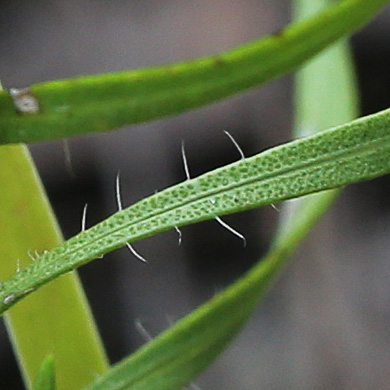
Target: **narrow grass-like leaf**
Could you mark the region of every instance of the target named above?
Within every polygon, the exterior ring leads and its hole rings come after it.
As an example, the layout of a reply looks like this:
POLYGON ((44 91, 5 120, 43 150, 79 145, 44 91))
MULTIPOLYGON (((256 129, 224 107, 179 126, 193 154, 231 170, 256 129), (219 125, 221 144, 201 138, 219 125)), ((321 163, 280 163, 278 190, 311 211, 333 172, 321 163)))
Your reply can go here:
MULTIPOLYGON (((295 75, 295 100, 294 137, 299 138, 314 134, 332 126, 336 126, 354 119, 358 116, 358 94, 350 51, 346 40, 337 43, 310 61, 295 75)), ((277 240, 282 241, 283 234, 289 234, 300 221, 305 218, 308 208, 312 208, 322 210, 321 202, 330 205, 337 195, 338 190, 331 190, 290 202, 284 205, 281 216, 282 222, 279 227, 277 240)), ((298 21, 310 17, 330 4, 330 0, 294 0, 294 19, 298 21)))
POLYGON ((141 348, 128 358, 113 367, 108 373, 101 376, 91 385, 83 390, 174 390, 188 384, 213 361, 240 330, 260 300, 283 269, 288 257, 322 214, 326 211, 331 203, 331 198, 327 198, 329 202, 322 201, 317 208, 308 207, 315 199, 310 197, 309 202, 305 203, 305 216, 296 226, 283 236, 283 240, 274 245, 265 258, 249 272, 221 293, 178 322, 151 342, 141 348))
POLYGON ((33 390, 56 390, 55 369, 54 355, 49 355, 44 361, 41 366, 39 370, 35 381, 34 382, 33 390))
POLYGON ((269 285, 278 274, 279 268, 278 264, 284 253, 274 252, 270 255, 267 263, 261 263, 244 277, 220 294, 178 322, 172 327, 123 362, 113 367, 108 373, 98 378, 96 382, 83 390, 152 390, 156 389, 163 390, 177 389, 188 384, 219 355, 223 349, 242 327, 253 310, 261 296, 266 292, 269 285))
MULTIPOLYGON (((78 390, 93 380, 96 375, 105 371, 108 365, 103 347, 77 274, 72 272, 41 289, 8 312, 4 319, 26 388, 31 389, 43 360, 51 353, 56 357, 57 390, 78 390), (81 348, 69 348, 69 345, 81 348)), ((0 150, 0 270, 1 281, 10 278, 17 271, 31 264, 36 255, 57 246, 63 241, 61 233, 28 150, 24 145, 1 145, 0 150)))
POLYGON ((74 237, 62 245, 38 258, 34 263, 3 283, 0 293, 0 313, 37 288, 58 276, 127 243, 176 227, 214 218, 219 215, 233 213, 327 189, 335 188, 355 182, 380 176, 390 172, 390 109, 329 130, 319 134, 282 145, 174 186, 141 201, 74 237))
MULTIPOLYGON (((205 367, 211 363, 223 346, 223 340, 227 343, 234 333, 238 331, 245 318, 255 306, 256 302, 266 291, 272 281, 285 266, 288 255, 295 249, 317 221, 333 202, 339 190, 329 190, 295 200, 283 206, 281 224, 269 254, 262 259, 262 263, 217 298, 203 306, 154 341, 113 367, 108 373, 98 379, 88 390, 111 389, 128 389, 149 390, 157 388, 172 390, 190 382, 205 367)), ((297 80, 295 134, 298 137, 316 132, 327 127, 352 120, 357 111, 356 92, 350 56, 346 45, 343 41, 329 49, 300 71, 297 80)), ((314 9, 323 7, 329 2, 325 0, 295 0, 298 10, 295 17, 303 18, 314 9)))
POLYGON ((0 143, 34 142, 65 137, 91 132, 105 131, 128 124, 147 121, 199 107, 257 85, 292 70, 336 40, 364 25, 388 0, 346 0, 340 1, 312 19, 288 27, 281 32, 224 53, 180 64, 58 81, 32 85, 32 89, 13 94, 14 100, 8 92, 0 92, 0 143))
MULTIPOLYGON (((8 311, 5 317, 7 329, 27 389, 30 389, 42 362, 49 353, 54 353, 56 361, 56 374, 58 390, 78 390, 93 380, 98 373, 104 372, 107 368, 107 360, 91 313, 78 277, 77 273, 69 273, 31 295, 17 306, 8 311), (79 346, 80 350, 74 347, 69 346, 79 346)), ((0 269, 1 283, 15 274, 18 270, 30 266, 38 254, 62 244, 62 236, 28 151, 24 145, 1 145, 0 150, 0 269)), ((13 300, 10 294, 7 300, 13 300)))

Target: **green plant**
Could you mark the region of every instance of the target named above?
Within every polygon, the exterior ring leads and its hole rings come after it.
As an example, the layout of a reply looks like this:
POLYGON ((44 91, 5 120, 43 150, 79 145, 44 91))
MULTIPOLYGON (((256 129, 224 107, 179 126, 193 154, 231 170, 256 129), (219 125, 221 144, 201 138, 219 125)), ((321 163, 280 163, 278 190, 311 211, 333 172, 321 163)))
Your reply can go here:
MULTIPOLYGON (((58 389, 176 389, 187 384, 212 362, 244 324, 253 309, 286 264, 286 259, 332 202, 340 186, 386 174, 390 171, 389 110, 352 122, 357 112, 353 77, 345 43, 339 43, 298 74, 296 130, 298 138, 309 129, 314 135, 283 145, 177 185, 143 200, 62 244, 61 237, 26 149, 19 145, 5 145, 0 148, 0 180, 3 184, 0 229, 4 233, 0 242, 1 268, 0 310, 5 315, 27 386, 39 389, 54 388, 54 369, 58 389), (294 204, 295 209, 282 223, 267 256, 244 277, 127 359, 110 369, 75 274, 59 277, 83 264, 127 243, 173 228, 226 214, 309 194, 319 192, 294 204), (326 95, 314 85, 321 76, 332 80, 326 95), (40 255, 32 265, 26 253, 33 246, 40 255), (81 339, 90 346, 81 353, 77 347, 81 339), (15 259, 20 259, 22 270, 14 275, 15 259), (311 106, 320 100, 316 94, 321 92, 321 112, 311 106), (54 299, 57 303, 49 314, 45 309, 54 299), (332 101, 343 101, 334 107, 325 105, 332 101)), ((14 104, 24 102, 7 91, 0 92, 0 143, 35 142, 93 131, 104 131, 126 124, 149 120, 202 105, 259 84, 294 69, 332 43, 367 22, 388 1, 382 0, 344 0, 330 7, 313 18, 288 27, 284 31, 230 52, 178 65, 40 84, 23 93, 36 105, 32 113, 17 112, 14 104)), ((303 18, 326 2, 297 1, 297 13, 303 18)))

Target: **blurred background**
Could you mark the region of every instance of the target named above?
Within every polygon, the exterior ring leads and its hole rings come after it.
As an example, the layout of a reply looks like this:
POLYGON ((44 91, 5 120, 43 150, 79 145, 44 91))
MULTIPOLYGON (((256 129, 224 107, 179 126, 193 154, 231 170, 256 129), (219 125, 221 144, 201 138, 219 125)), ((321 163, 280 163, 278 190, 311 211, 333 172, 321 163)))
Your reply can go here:
MULTIPOLYGON (((277 283, 244 330, 228 350, 196 383, 204 390, 305 389, 388 389, 390 381, 390 229, 389 176, 348 187, 333 208, 316 228, 293 259, 288 270, 277 283)), ((3 0, 0 18, 0 75, 4 88, 24 87, 36 82, 181 61, 222 51, 282 28, 290 19, 290 2, 279 0, 234 0, 64 1, 44 0, 37 2, 3 0)), ((185 179, 180 152, 180 143, 184 139, 192 177, 238 159, 239 155, 222 130, 229 130, 248 156, 290 139, 292 123, 292 77, 288 76, 215 105, 177 116, 108 133, 71 138, 67 145, 60 141, 31 145, 31 150, 66 238, 79 232, 83 206, 88 203, 88 225, 94 224, 115 212, 115 176, 120 171, 124 206, 185 179), (71 167, 66 159, 68 148, 71 156, 71 167)), ((135 243, 135 248, 149 261, 146 266, 123 248, 79 269, 111 361, 116 362, 141 346, 146 341, 134 325, 138 319, 153 337, 237 278, 264 254, 274 231, 278 212, 269 206, 260 209, 226 217, 226 221, 246 236, 248 244, 244 249, 241 241, 213 221, 183 228, 183 244, 178 246, 178 235, 173 231, 135 243)), ((352 41, 361 91, 362 115, 390 107, 390 8, 354 37, 352 41)), ((0 389, 23 389, 3 323, 0 329, 0 389)))

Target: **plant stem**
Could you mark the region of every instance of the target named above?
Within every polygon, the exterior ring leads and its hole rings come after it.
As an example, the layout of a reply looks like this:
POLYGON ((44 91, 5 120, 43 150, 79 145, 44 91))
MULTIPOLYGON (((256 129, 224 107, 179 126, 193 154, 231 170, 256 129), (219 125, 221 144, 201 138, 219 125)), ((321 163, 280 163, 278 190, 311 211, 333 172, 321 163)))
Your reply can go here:
MULTIPOLYGON (((30 389, 41 364, 49 354, 53 354, 55 361, 57 390, 76 390, 84 387, 107 368, 107 360, 80 283, 77 274, 73 272, 62 277, 30 295, 27 299, 14 307, 6 314, 6 324, 16 353, 26 386, 30 389)), ((18 267, 23 268, 31 264, 33 256, 61 244, 62 237, 27 148, 21 145, 0 147, 0 184, 2 189, 0 196, 0 278, 4 280, 14 275, 18 267)))

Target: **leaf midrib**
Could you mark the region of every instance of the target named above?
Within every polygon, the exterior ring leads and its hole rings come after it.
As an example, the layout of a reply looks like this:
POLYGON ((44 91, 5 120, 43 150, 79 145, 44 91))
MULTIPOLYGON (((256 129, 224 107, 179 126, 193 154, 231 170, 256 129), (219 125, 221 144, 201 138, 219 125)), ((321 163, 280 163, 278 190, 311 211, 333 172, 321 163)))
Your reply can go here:
MULTIPOLYGON (((122 230, 157 217, 174 210, 208 198, 216 195, 220 195, 240 187, 244 187, 254 182, 267 180, 296 171, 300 171, 305 168, 314 166, 334 160, 341 157, 347 157, 355 154, 359 155, 369 150, 381 142, 381 148, 387 148, 382 144, 386 144, 390 138, 390 134, 374 140, 370 140, 362 144, 358 144, 347 149, 331 152, 322 157, 316 158, 310 161, 303 161, 295 165, 265 174, 263 177, 249 178, 242 182, 233 184, 222 189, 213 189, 199 197, 191 199, 163 209, 156 213, 147 215, 128 224, 122 225, 95 237, 93 241, 88 242, 68 252, 56 257, 52 261, 48 261, 39 265, 40 267, 44 266, 55 265, 70 256, 77 254, 78 251, 87 249, 91 245, 102 239, 119 232, 122 230)), ((68 264, 61 270, 73 269, 82 264, 82 261, 72 264, 68 264)), ((132 242, 136 240, 136 236, 112 246, 108 249, 115 248, 127 242, 132 242)), ((240 163, 240 160, 225 167, 219 168, 215 172, 221 170, 240 163)), ((199 177, 181 183, 184 185, 187 183, 193 182, 199 179, 199 177)), ((96 255, 107 253, 107 246, 100 252, 96 255)), ((98 229, 106 220, 90 229, 98 229)), ((171 226, 167 226, 157 232, 161 232, 167 230, 171 226)), ((288 144, 289 145, 305 141, 301 139, 292 143, 288 144)), ((180 223, 176 224, 172 222, 172 226, 181 226, 180 223)), ((263 153, 269 154, 274 150, 272 149, 263 153)), ((253 156, 248 159, 258 158, 258 156, 253 156)), ((280 148, 285 148, 290 147, 282 145, 280 148)), ((15 277, 22 275, 23 270, 15 277)), ((118 213, 126 213, 125 209, 118 213)), ((71 239, 77 240, 78 235, 71 239)), ((88 234, 88 230, 82 233, 83 234, 88 234)), ((163 191, 158 194, 152 196, 157 196, 165 191, 163 191)), ((42 261, 42 257, 47 256, 50 252, 41 257, 42 261)), ((378 151, 372 151, 374 154, 378 151)), ((165 190, 169 191, 171 187, 165 190)), ((54 257, 52 253, 50 257, 54 257)), ((35 267, 34 263, 31 267, 35 267)), ((65 262, 61 264, 66 264, 66 260, 65 262)))

